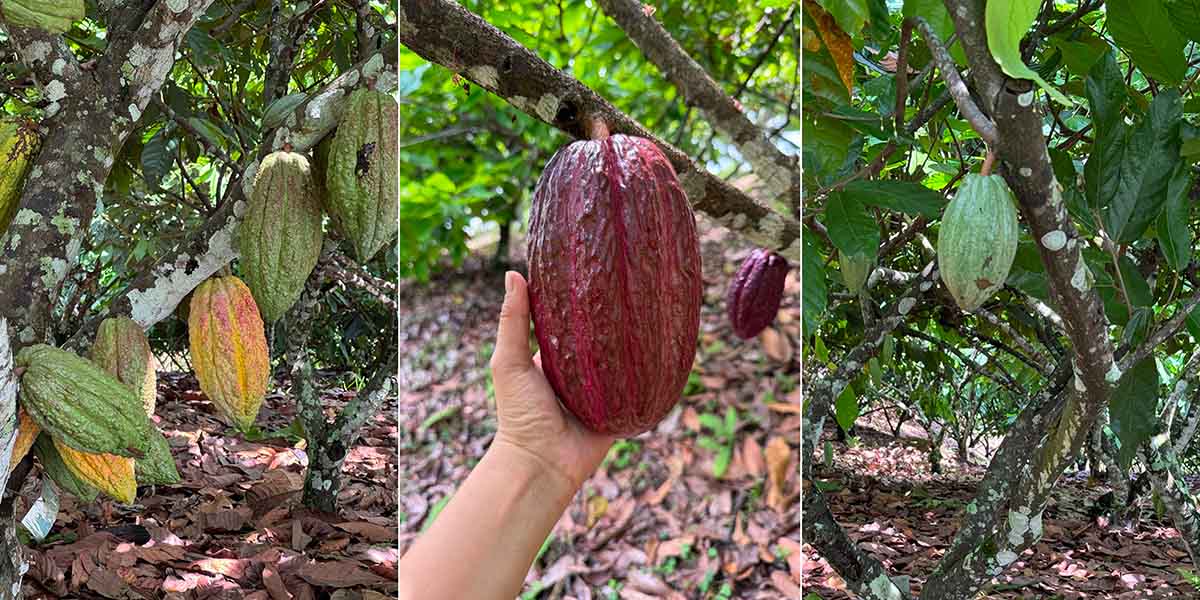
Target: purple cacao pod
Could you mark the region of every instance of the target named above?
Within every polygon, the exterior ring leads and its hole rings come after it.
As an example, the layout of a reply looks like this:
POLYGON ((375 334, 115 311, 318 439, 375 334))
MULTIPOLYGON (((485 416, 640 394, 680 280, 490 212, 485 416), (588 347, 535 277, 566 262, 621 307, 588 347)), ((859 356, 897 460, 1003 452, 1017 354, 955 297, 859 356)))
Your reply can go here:
POLYGON ((789 265, 783 257, 769 250, 757 248, 741 264, 730 285, 727 295, 727 311, 735 333, 742 339, 748 339, 756 336, 774 321, 780 305, 789 265))
POLYGON ((702 285, 699 246, 694 215, 669 161, 651 140, 618 134, 573 143, 559 150, 548 163, 533 194, 528 247, 531 311, 545 375, 563 404, 587 427, 601 433, 629 436, 651 430, 679 401, 694 360, 698 340, 702 285))

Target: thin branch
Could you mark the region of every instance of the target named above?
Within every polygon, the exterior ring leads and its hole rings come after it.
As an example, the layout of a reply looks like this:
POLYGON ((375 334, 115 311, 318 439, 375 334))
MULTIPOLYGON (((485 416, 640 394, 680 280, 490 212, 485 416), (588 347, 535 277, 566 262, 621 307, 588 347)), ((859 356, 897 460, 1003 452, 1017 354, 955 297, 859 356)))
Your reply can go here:
POLYGON ((955 62, 927 21, 920 17, 913 17, 916 27, 925 39, 946 85, 961 113, 985 142, 994 147, 999 139, 995 123, 978 108, 971 96, 970 91, 958 72, 955 62))

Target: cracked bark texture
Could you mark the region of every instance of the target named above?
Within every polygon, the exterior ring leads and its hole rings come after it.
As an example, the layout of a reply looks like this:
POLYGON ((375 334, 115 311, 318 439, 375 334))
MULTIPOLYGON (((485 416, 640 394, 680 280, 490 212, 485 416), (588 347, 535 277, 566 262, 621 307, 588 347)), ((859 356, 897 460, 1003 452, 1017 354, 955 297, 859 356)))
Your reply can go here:
POLYGON ((795 158, 790 158, 771 142, 764 130, 749 119, 734 100, 680 45, 658 21, 644 10, 642 2, 635 0, 598 0, 601 7, 626 33, 642 52, 684 96, 688 105, 700 108, 716 129, 730 139, 760 178, 769 195, 780 198, 789 206, 801 206, 801 173, 795 158))
POLYGON ((638 136, 653 140, 671 161, 692 206, 757 245, 775 250, 797 264, 801 261, 801 224, 791 217, 765 207, 695 163, 683 152, 654 135, 585 85, 548 63, 501 31, 456 3, 445 0, 400 0, 398 24, 400 42, 425 59, 445 67, 503 99, 518 109, 579 139, 586 138, 585 123, 592 117, 602 117, 611 132, 638 136))

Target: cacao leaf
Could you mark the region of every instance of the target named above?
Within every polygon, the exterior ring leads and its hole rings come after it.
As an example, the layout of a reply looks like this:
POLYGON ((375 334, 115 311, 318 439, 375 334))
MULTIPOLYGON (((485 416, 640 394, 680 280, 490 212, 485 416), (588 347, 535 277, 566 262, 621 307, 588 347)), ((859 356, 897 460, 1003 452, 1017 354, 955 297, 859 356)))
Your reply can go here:
POLYGON ((1128 469, 1139 446, 1150 438, 1153 434, 1156 421, 1156 405, 1158 396, 1159 376, 1154 358, 1149 358, 1136 364, 1124 374, 1109 398, 1110 425, 1120 444, 1118 459, 1123 468, 1128 469))
POLYGON ((985 26, 989 48, 993 57, 1005 73, 1015 78, 1033 80, 1057 101, 1070 107, 1074 103, 1026 65, 1022 59, 1020 49, 1021 38, 1031 29, 1037 17, 1041 4, 1041 0, 1008 0, 987 2, 985 9, 985 26))
POLYGON ((1136 65, 1148 76, 1168 85, 1174 85, 1182 82, 1187 70, 1185 48, 1186 42, 1172 24, 1173 17, 1166 10, 1161 0, 1107 0, 1106 5, 1106 24, 1117 45, 1131 57, 1136 65))

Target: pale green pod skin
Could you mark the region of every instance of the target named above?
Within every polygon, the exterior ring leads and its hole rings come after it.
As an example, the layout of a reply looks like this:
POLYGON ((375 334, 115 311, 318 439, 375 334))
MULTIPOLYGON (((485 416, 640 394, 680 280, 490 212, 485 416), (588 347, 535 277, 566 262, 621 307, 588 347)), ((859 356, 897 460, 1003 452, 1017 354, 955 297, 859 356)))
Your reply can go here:
POLYGON ((840 259, 840 268, 843 282, 852 294, 859 295, 873 268, 875 260, 873 256, 865 255, 845 255, 840 259))
POLYGON ((174 462, 168 441, 162 433, 157 430, 150 434, 149 450, 144 458, 136 460, 134 466, 137 485, 172 485, 178 483, 181 479, 174 462))
POLYGON ((250 290, 265 322, 273 323, 283 316, 298 300, 310 275, 318 262, 322 244, 322 210, 308 160, 300 154, 282 151, 269 154, 262 162, 255 180, 254 190, 238 232, 238 239, 243 279, 250 290))
POLYGON ((347 100, 329 152, 326 185, 327 190, 326 207, 345 237, 352 243, 357 260, 361 263, 367 262, 396 236, 398 228, 398 182, 397 149, 398 105, 390 95, 367 89, 360 89, 353 92, 347 100))
POLYGON ((1019 226, 1014 196, 1001 176, 995 175, 980 175, 971 173, 966 175, 955 196, 947 206, 943 215, 937 246, 938 266, 941 279, 960 308, 966 312, 972 312, 984 304, 1006 281, 1018 248, 1019 226))
POLYGON ((112 454, 125 457, 142 457, 148 448, 148 436, 151 426, 138 393, 95 364, 69 351, 40 344, 23 348, 13 362, 16 367, 25 369, 20 381, 19 400, 26 413, 45 431, 64 444, 82 452, 112 454))
POLYGON ((86 14, 85 0, 3 0, 0 4, 0 12, 7 23, 21 27, 41 29, 51 33, 60 34, 69 30, 73 22, 83 19, 86 14))

